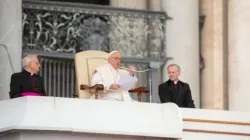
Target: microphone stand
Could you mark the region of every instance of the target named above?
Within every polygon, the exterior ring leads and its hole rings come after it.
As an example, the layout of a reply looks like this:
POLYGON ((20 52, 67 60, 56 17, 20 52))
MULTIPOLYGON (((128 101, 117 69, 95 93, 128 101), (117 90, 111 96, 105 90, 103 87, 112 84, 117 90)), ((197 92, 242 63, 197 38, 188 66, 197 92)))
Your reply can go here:
MULTIPOLYGON (((151 80, 151 74, 149 74, 149 90, 150 88, 149 93, 149 102, 152 103, 152 91, 151 93, 152 88, 151 85, 152 87, 151 80)), ((131 70, 127 68, 123 67, 120 67, 120 69, 123 69, 134 72, 140 72, 138 73, 143 72, 151 71, 151 69, 139 70, 131 70)))

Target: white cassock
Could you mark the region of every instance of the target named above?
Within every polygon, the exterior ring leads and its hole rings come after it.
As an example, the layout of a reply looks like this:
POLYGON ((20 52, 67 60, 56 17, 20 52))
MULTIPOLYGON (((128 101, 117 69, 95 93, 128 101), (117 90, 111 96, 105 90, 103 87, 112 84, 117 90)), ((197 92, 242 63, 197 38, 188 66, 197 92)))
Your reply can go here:
MULTIPOLYGON (((92 77, 91 85, 99 84, 103 84, 104 86, 104 91, 98 93, 98 99, 104 100, 108 100, 125 101, 132 101, 132 99, 129 94, 128 91, 123 91, 120 89, 115 90, 111 89, 109 89, 111 84, 118 84, 121 75, 122 76, 129 75, 129 72, 126 70, 120 69, 116 70, 109 64, 105 64, 101 66, 97 68, 96 67, 96 71, 92 77)), ((130 89, 135 88, 135 87, 137 83, 138 79, 135 77, 136 79, 133 85, 135 85, 130 89)), ((89 98, 93 99, 96 97, 93 95, 89 98)))

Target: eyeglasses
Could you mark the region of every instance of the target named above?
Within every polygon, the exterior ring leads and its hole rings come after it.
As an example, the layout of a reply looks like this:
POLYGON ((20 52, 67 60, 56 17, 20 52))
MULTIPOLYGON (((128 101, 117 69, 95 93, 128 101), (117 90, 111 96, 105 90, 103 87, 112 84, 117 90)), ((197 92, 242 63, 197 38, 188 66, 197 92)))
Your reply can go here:
POLYGON ((121 61, 121 58, 119 57, 112 57, 113 59, 121 61))
POLYGON ((33 61, 29 62, 28 66, 29 65, 33 62, 33 64, 40 65, 40 62, 38 61, 36 62, 33 61))

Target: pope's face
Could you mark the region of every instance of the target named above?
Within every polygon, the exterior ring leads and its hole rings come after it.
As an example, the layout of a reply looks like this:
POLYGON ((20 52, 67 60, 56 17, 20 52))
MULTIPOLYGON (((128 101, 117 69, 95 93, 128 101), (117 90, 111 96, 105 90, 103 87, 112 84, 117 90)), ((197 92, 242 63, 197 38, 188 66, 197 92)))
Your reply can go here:
POLYGON ((109 58, 109 63, 114 67, 112 68, 118 69, 120 67, 121 61, 121 56, 119 52, 116 52, 112 54, 109 58))

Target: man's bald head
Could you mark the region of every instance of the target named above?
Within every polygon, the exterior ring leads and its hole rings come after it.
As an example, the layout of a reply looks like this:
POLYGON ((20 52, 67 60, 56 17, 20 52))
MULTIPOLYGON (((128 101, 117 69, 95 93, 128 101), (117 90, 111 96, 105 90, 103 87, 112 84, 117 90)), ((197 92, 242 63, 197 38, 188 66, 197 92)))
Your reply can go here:
POLYGON ((179 76, 180 76, 180 72, 181 70, 179 65, 175 64, 171 64, 167 67, 169 78, 171 81, 177 81, 179 76))
POLYGON ((108 58, 118 55, 120 55, 120 52, 118 51, 112 51, 111 53, 110 51, 108 58))
POLYGON ((22 67, 26 70, 32 73, 38 73, 40 69, 40 65, 39 61, 37 57, 37 55, 26 55, 22 60, 22 67))
POLYGON ((121 60, 121 56, 120 52, 116 51, 112 51, 111 53, 110 51, 110 54, 108 58, 109 65, 110 63, 112 65, 114 69, 118 69, 120 66, 121 60))
POLYGON ((26 55, 22 60, 22 67, 24 68, 29 65, 32 61, 33 60, 38 57, 35 55, 26 55))

